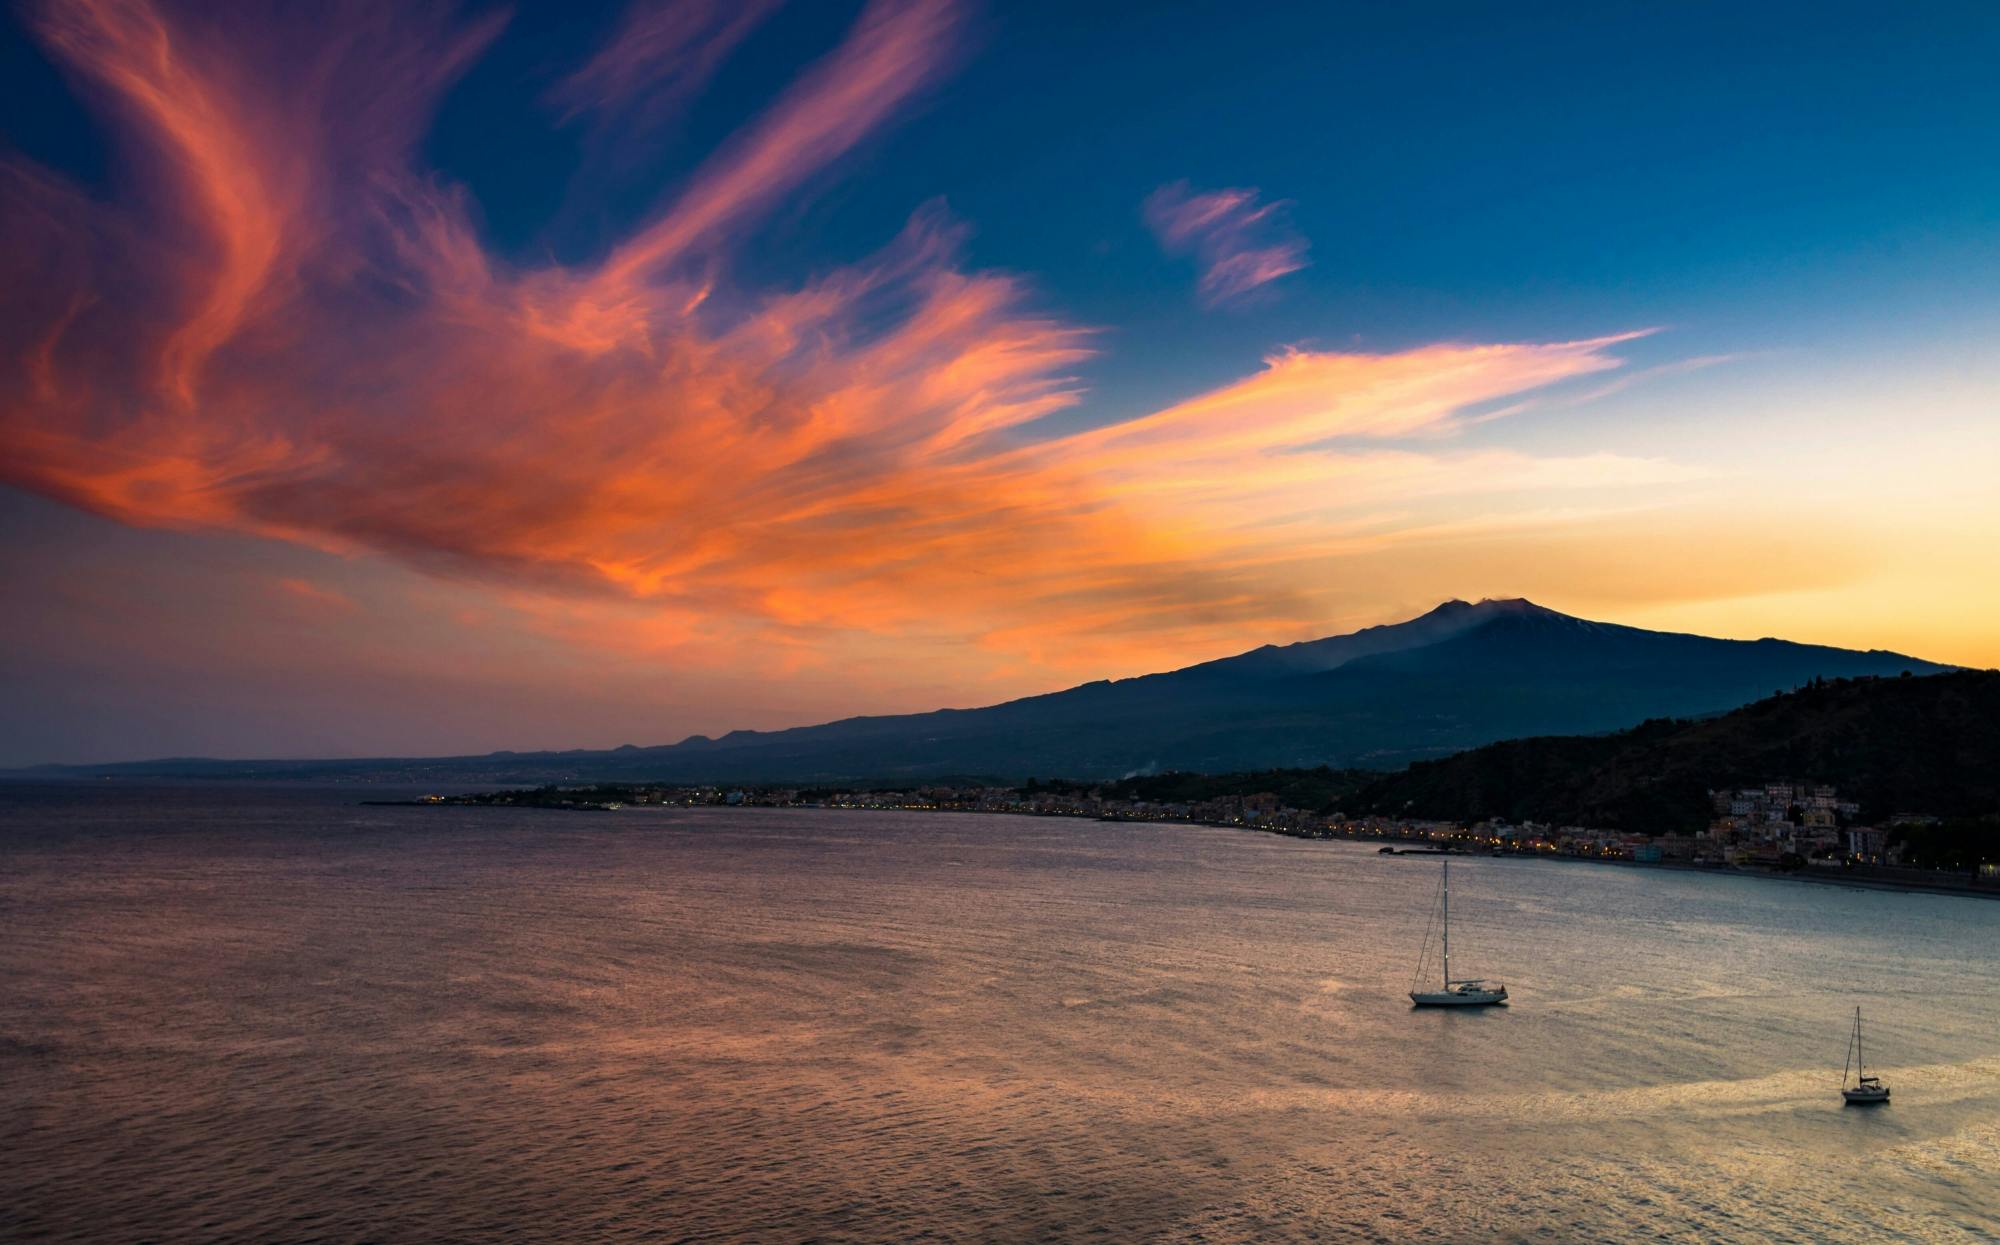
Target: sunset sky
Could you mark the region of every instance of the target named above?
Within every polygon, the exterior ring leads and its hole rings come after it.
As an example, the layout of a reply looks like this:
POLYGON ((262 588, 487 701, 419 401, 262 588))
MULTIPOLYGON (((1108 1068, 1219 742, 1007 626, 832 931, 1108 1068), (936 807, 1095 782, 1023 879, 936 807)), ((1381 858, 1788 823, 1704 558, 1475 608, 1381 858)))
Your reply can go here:
POLYGON ((358 755, 598 746, 1002 699, 1410 617, 1449 597, 1518 596, 1597 619, 1734 637, 1772 636, 2000 665, 2000 5, 1094 5, 991 2, 229 5, 67 0, 9 8, 0 36, 0 765, 170 755, 358 755))

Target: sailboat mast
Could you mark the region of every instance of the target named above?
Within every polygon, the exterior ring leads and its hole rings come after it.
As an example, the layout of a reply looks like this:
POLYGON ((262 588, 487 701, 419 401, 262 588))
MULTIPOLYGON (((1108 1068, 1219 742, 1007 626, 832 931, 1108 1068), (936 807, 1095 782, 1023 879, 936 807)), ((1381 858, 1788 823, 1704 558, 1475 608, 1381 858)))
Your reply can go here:
POLYGON ((1856 1050, 1856 1069, 1857 1083, 1864 1076, 1865 1070, 1862 1046, 1861 1017, 1860 1008, 1858 1005, 1856 1009, 1854 1041, 1856 1050))
POLYGON ((1448 877, 1449 863, 1445 860, 1442 864, 1442 914, 1443 936, 1443 963, 1444 989, 1449 990, 1451 983, 1449 961, 1449 884, 1448 877))

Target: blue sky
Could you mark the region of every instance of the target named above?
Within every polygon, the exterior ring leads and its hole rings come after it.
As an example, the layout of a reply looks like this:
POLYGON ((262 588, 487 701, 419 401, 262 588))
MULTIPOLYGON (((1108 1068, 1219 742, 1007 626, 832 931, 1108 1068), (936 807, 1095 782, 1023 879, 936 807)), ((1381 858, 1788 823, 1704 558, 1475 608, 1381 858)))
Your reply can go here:
MULTIPOLYGON (((968 227, 973 261, 1030 275, 1047 305, 1116 335, 1093 369, 1130 402, 1151 381, 1163 395, 1232 376, 1275 339, 1393 346, 1440 337, 1549 336, 1600 331, 1608 324, 1671 325, 1691 343, 1786 345, 1823 334, 1898 334, 1876 301, 1904 315, 1992 313, 2000 184, 1991 155, 2000 136, 2000 11, 1986 5, 1304 5, 1259 12, 1234 4, 1087 5, 989 4, 970 21, 950 77, 767 224, 739 262, 748 281, 793 280, 865 254, 890 238, 914 205, 940 196, 968 227), (1194 314, 1184 265, 1164 263, 1137 212, 1147 192, 1178 177, 1202 186, 1251 186, 1284 201, 1311 246, 1312 267, 1284 281, 1284 297, 1224 318, 1194 314)), ((794 6, 756 32, 685 115, 624 146, 614 184, 592 186, 587 208, 569 202, 588 161, 589 124, 550 125, 547 87, 616 27, 623 5, 525 5, 442 103, 424 147, 437 172, 464 184, 496 253, 577 261, 602 253, 753 111, 837 42, 861 5, 794 6)), ((109 192, 108 135, 15 19, 5 26, 5 140, 20 151, 109 192)))

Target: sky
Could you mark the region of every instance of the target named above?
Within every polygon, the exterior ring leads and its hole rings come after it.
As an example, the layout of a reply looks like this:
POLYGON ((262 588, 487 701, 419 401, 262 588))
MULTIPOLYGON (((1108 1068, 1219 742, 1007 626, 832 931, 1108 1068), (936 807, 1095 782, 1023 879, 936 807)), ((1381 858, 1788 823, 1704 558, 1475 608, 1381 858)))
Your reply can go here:
POLYGON ((2000 657, 2000 9, 1990 5, 1093 5, 902 0, 226 6, 143 0, 53 0, 0 17, 0 603, 0 765, 167 756, 397 755, 613 745, 992 701, 1403 619, 1452 597, 1515 596, 1601 620, 1737 638, 1770 635, 1994 667, 2000 657))

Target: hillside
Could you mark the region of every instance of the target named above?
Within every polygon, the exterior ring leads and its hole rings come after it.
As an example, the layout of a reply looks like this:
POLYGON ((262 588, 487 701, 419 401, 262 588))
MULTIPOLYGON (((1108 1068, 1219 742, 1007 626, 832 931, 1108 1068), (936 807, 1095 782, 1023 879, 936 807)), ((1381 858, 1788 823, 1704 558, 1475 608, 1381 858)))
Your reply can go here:
POLYGON ((1465 820, 1492 818, 1658 832, 1697 829, 1711 818, 1708 789, 1784 780, 1832 784, 1862 805, 1864 820, 1881 821, 1898 812, 1922 812, 1950 818, 1982 817, 2000 811, 2000 671, 1962 671, 1929 677, 1837 680, 1764 699, 1717 718, 1695 721, 1656 720, 1613 735, 1527 738, 1496 743, 1382 777, 1343 803, 1347 812, 1465 820))

